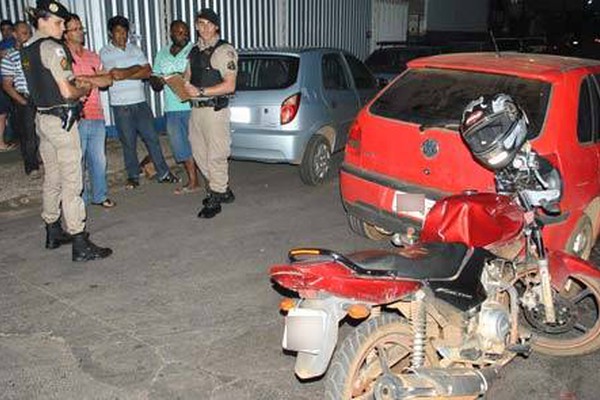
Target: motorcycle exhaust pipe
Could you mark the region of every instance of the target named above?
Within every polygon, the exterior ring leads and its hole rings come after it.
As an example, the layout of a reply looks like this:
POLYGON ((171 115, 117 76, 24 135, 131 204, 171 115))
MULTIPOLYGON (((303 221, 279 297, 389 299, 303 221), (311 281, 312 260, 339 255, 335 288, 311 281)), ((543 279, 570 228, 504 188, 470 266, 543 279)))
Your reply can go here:
POLYGON ((455 368, 445 369, 425 368, 415 370, 411 373, 399 375, 391 375, 387 374, 381 377, 376 384, 374 394, 375 400, 416 399, 425 397, 464 398, 476 398, 486 393, 491 383, 498 376, 498 369, 489 367, 477 370, 473 369, 455 368))

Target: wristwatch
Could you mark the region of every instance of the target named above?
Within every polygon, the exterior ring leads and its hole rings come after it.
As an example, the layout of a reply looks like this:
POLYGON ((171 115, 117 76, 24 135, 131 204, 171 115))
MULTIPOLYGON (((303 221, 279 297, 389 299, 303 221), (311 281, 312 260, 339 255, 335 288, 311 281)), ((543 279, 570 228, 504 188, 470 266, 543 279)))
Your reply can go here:
POLYGON ((199 93, 200 97, 204 97, 205 93, 205 89, 202 87, 200 88, 199 89, 199 93))

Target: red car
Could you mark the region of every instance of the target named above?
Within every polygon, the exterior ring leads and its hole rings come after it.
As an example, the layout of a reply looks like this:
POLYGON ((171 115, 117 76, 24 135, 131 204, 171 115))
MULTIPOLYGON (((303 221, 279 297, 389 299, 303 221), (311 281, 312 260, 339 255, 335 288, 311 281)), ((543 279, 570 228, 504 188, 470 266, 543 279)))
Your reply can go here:
POLYGON ((560 204, 562 213, 558 216, 545 218, 545 241, 551 249, 564 249, 584 258, 588 257, 598 234, 600 220, 600 61, 534 54, 463 53, 436 56, 418 59, 409 63, 409 69, 390 84, 362 109, 350 130, 340 177, 341 192, 351 229, 375 240, 396 233, 409 236, 416 232, 429 208, 442 196, 467 190, 494 191, 493 175, 474 161, 457 131, 462 111, 469 102, 483 95, 508 94, 527 112, 530 124, 529 138, 535 150, 550 161, 562 174, 563 194, 560 204))

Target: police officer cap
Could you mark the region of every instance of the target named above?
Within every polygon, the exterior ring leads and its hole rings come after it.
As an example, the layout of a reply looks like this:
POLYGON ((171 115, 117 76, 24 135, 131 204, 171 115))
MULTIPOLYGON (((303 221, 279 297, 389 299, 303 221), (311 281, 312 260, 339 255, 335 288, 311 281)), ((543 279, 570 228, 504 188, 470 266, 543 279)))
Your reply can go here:
POLYGON ((196 16, 196 20, 200 19, 204 19, 207 20, 212 23, 218 27, 220 26, 220 20, 218 15, 212 9, 208 8, 203 8, 196 16))
POLYGON ((64 19, 71 14, 69 12, 62 4, 54 0, 36 0, 36 9, 45 11, 49 12, 49 13, 64 19))

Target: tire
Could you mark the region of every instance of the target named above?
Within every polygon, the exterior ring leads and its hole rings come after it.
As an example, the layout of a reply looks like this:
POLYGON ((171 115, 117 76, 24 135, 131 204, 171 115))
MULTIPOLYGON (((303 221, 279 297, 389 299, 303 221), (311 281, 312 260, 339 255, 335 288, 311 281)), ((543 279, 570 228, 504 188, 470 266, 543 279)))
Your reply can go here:
POLYGON ((400 373, 404 369, 409 367, 412 342, 412 331, 408 322, 396 314, 387 313, 366 321, 345 338, 335 353, 330 365, 325 384, 325 400, 347 400, 360 396, 364 396, 373 390, 373 387, 380 372, 375 376, 369 377, 367 382, 361 382, 356 380, 363 367, 368 367, 380 362, 379 357, 370 357, 378 354, 377 346, 390 345, 386 348, 387 358, 398 362, 391 362, 390 368, 396 373, 400 373))
POLYGON ((600 349, 600 282, 589 277, 582 275, 570 277, 566 286, 559 292, 554 292, 557 315, 564 323, 552 326, 544 326, 542 314, 522 309, 523 313, 521 320, 521 326, 533 333, 532 340, 533 349, 543 354, 554 356, 574 356, 587 354, 600 349), (560 315, 561 310, 566 310, 566 314, 560 315))
POLYGON ((385 239, 389 239, 389 235, 383 233, 374 226, 348 213, 346 215, 351 230, 359 235, 375 241, 380 241, 385 239))
POLYGON ((331 158, 332 154, 330 144, 324 136, 320 135, 315 135, 310 138, 305 149, 303 158, 299 168, 300 177, 303 183, 307 185, 314 186, 318 185, 324 182, 328 177, 332 166, 332 162, 331 158))
POLYGON ((589 259, 594 243, 594 233, 591 219, 588 215, 584 214, 579 220, 575 228, 572 233, 566 246, 565 251, 586 260, 589 259))

